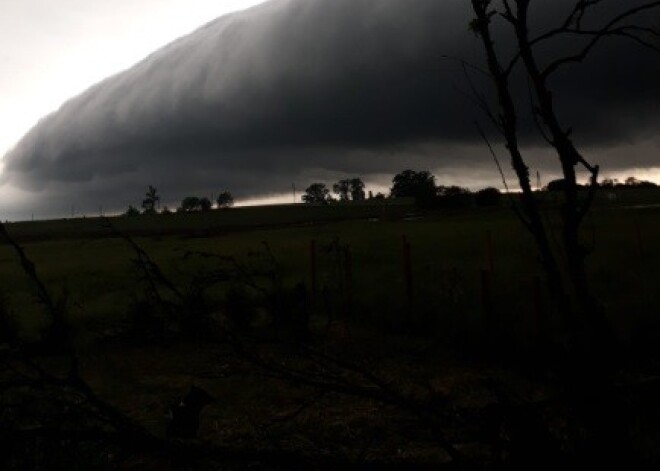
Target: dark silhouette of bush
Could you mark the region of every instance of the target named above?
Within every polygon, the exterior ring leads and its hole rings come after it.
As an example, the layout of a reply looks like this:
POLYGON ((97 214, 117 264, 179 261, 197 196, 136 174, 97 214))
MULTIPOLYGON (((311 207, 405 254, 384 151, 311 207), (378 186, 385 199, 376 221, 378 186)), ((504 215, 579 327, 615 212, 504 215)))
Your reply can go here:
POLYGON ((190 196, 184 198, 181 203, 179 210, 183 212, 188 212, 197 211, 201 209, 200 198, 194 196, 190 196))
POLYGON ((242 332, 249 331, 257 316, 257 304, 254 298, 242 284, 232 284, 227 290, 223 306, 223 311, 226 318, 235 329, 242 332))
POLYGON ((415 198, 417 206, 423 209, 461 208, 472 204, 472 194, 468 189, 457 186, 436 186, 432 194, 429 190, 418 194, 415 198))
MULTIPOLYGON (((557 179, 549 182, 547 186, 544 189, 547 191, 564 191, 566 187, 566 183, 564 179, 557 179)), ((576 184, 576 188, 579 190, 583 189, 586 187, 584 185, 576 184)))
POLYGON ((436 206, 442 208, 459 208, 469 206, 472 204, 473 200, 472 194, 470 190, 466 188, 452 185, 453 186, 441 186, 436 187, 436 206))
POLYGON ((173 402, 169 410, 171 419, 167 426, 166 435, 169 438, 184 439, 193 439, 197 438, 200 422, 200 415, 203 408, 212 403, 215 399, 205 390, 193 385, 185 396, 173 402))
POLYGON ((131 217, 139 216, 141 214, 139 210, 135 207, 133 205, 129 205, 128 209, 127 210, 124 214, 124 216, 131 217))
POLYGON ((476 193, 475 197, 475 201, 478 207, 479 206, 485 207, 490 206, 499 206, 501 202, 501 192, 496 188, 492 187, 488 187, 480 190, 476 193))
POLYGON ((199 199, 199 209, 203 212, 205 212, 211 210, 212 206, 212 204, 209 198, 203 197, 199 199))
POLYGON ((132 342, 141 343, 164 338, 170 326, 170 317, 163 307, 147 296, 138 295, 136 294, 131 301, 127 310, 126 315, 120 334, 123 337, 132 342))
POLYGON ((15 345, 19 338, 16 323, 14 317, 8 306, 9 302, 4 292, 0 290, 0 349, 4 343, 4 345, 11 346, 15 345))

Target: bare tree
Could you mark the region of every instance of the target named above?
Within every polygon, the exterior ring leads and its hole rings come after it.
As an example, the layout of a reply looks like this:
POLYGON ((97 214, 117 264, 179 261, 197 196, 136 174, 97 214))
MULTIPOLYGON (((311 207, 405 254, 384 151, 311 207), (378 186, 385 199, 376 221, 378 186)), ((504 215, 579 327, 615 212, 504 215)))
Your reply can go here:
POLYGON ((486 110, 503 137, 522 191, 520 217, 535 239, 547 278, 548 285, 556 300, 566 326, 572 330, 579 324, 582 328, 591 330, 603 325, 602 313, 589 288, 585 266, 588 250, 580 241, 580 227, 592 203, 599 173, 599 166, 588 162, 578 149, 571 135, 571 128, 559 118, 550 79, 556 72, 571 64, 581 63, 595 47, 606 39, 619 38, 630 40, 660 52, 660 30, 640 25, 640 16, 660 8, 660 1, 649 1, 631 6, 627 1, 621 11, 604 20, 600 20, 601 10, 596 10, 607 0, 575 0, 557 26, 535 36, 529 29, 530 0, 470 0, 476 17, 469 26, 482 41, 485 52, 488 72, 495 86, 499 108, 497 113, 486 110), (563 188, 562 223, 562 250, 568 263, 564 270, 550 243, 547 227, 545 227, 532 191, 529 170, 520 146, 518 123, 519 112, 513 95, 512 74, 521 68, 528 78, 534 116, 541 134, 556 153, 565 184, 563 188), (561 39, 577 39, 575 49, 549 59, 540 59, 539 48, 561 39), (505 54, 495 41, 497 27, 509 28, 515 38, 515 49, 511 57, 504 59, 505 54), (576 172, 581 167, 589 171, 591 183, 586 198, 579 198, 576 172), (591 26, 599 21, 604 21, 598 26, 591 26))
POLYGON ((148 185, 147 191, 145 194, 145 198, 142 203, 142 207, 144 210, 145 214, 154 214, 156 211, 156 207, 161 198, 157 194, 157 190, 153 185, 148 185))

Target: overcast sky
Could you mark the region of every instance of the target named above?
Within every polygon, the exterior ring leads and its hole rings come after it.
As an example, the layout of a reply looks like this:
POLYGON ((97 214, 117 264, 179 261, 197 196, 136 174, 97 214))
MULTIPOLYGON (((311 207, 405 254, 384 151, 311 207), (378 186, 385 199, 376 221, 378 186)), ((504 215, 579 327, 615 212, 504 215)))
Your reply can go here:
MULTIPOLYGON (((468 0, 277 0, 217 19, 223 14, 262 3, 254 0, 0 0, 0 153, 4 154, 0 209, 0 218, 63 216, 74 203, 78 211, 93 214, 100 207, 117 210, 139 202, 147 184, 156 184, 165 201, 175 202, 187 194, 208 194, 228 189, 241 198, 262 198, 286 192, 293 182, 301 188, 315 180, 330 182, 344 176, 361 176, 376 189, 386 186, 394 173, 405 168, 431 169, 442 183, 476 187, 498 183, 499 177, 475 130, 474 120, 486 121, 464 96, 470 91, 459 66, 443 56, 460 57, 478 64, 482 60, 480 44, 466 27, 471 17, 468 0)), ((604 175, 634 174, 655 179, 660 165, 658 121, 660 62, 657 56, 620 41, 595 50, 592 58, 579 67, 568 70, 553 83, 561 112, 575 131, 576 141, 591 159, 604 165, 604 175)), ((534 126, 522 116, 523 136, 533 166, 549 179, 557 174, 551 156, 533 136, 534 126)), ((532 22, 541 30, 560 18, 569 0, 540 3, 532 22)), ((620 1, 612 0, 591 19, 595 25, 622 6, 620 1)), ((571 45, 559 44, 542 53, 552 55, 571 45)), ((658 14, 638 19, 657 26, 658 14)), ((476 85, 488 91, 488 84, 476 77, 476 85)), ((500 36, 498 44, 506 45, 509 39, 500 36)))

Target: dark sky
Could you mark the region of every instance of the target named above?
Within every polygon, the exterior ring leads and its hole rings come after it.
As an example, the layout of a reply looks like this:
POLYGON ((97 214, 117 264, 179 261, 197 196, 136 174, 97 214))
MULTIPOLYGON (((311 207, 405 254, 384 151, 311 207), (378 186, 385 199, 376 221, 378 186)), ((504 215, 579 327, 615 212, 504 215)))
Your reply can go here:
MULTIPOLYGON (((227 189, 240 198, 286 193, 294 181, 301 188, 315 180, 331 182, 338 177, 359 175, 369 182, 386 186, 394 173, 408 167, 435 171, 439 183, 477 186, 498 183, 496 169, 475 129, 474 120, 487 121, 467 96, 471 90, 457 61, 445 57, 457 57, 482 65, 480 42, 467 28, 471 17, 468 0, 273 0, 253 9, 222 17, 159 50, 135 66, 96 85, 40 121, 5 157, 4 184, 21 190, 27 206, 41 200, 41 215, 58 215, 75 202, 81 211, 124 208, 129 202, 138 205, 148 183, 157 186, 165 201, 175 202, 187 194, 207 194, 227 189)), ((659 166, 660 55, 619 39, 601 44, 584 64, 565 69, 552 83, 561 116, 574 130, 575 140, 590 159, 603 165, 605 174, 659 166)), ((521 126, 531 164, 549 178, 557 173, 554 157, 541 146, 529 116, 526 81, 518 76, 517 92, 522 107, 521 126)), ((571 1, 532 2, 533 24, 539 31, 556 23, 571 1)), ((588 20, 599 25, 625 2, 610 0, 588 20)), ((538 52, 548 59, 579 47, 579 43, 554 43, 538 52)), ((474 86, 490 94, 490 84, 475 72, 474 86)), ((660 15, 646 14, 636 21, 657 25, 660 15)), ((511 38, 498 34, 498 43, 505 51, 511 38)))

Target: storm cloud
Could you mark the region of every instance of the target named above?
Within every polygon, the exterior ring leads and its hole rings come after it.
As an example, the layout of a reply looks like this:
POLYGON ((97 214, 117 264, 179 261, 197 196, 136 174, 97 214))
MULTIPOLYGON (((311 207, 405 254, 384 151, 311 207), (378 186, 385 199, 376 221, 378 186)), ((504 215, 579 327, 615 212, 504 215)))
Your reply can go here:
MULTIPOLYGON (((369 181, 386 181, 386 174, 406 168, 428 168, 462 181, 484 174, 483 181, 496 180, 494 169, 475 129, 474 120, 486 121, 469 97, 470 87, 456 57, 478 64, 484 63, 479 42, 467 26, 472 17, 468 0, 273 0, 257 7, 218 19, 160 49, 130 69, 102 81, 40 121, 5 157, 3 182, 30 192, 49 193, 58 203, 74 199, 120 205, 148 184, 155 184, 172 202, 186 193, 227 189, 240 197, 284 193, 294 181, 302 185, 314 180, 356 173, 369 181)), ((611 41, 596 49, 587 62, 566 70, 552 83, 561 113, 574 128, 577 142, 608 168, 658 167, 660 86, 660 56, 629 42, 611 41)), ((559 19, 570 0, 543 3, 532 21, 540 31, 559 19)), ((552 161, 537 147, 532 120, 522 118, 522 129, 535 165, 545 170, 552 161)), ((613 0, 597 11, 593 20, 596 25, 622 5, 613 0)), ((547 58, 579 46, 562 42, 542 52, 547 58)), ((488 92, 488 84, 477 72, 472 74, 475 85, 488 92)), ((657 25, 659 16, 646 15, 637 21, 657 25)), ((523 104, 528 90, 522 79, 518 96, 523 104)), ((506 49, 510 39, 501 35, 497 41, 506 49)))

